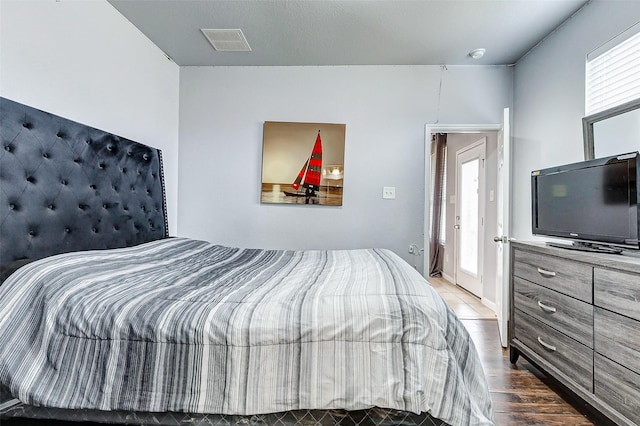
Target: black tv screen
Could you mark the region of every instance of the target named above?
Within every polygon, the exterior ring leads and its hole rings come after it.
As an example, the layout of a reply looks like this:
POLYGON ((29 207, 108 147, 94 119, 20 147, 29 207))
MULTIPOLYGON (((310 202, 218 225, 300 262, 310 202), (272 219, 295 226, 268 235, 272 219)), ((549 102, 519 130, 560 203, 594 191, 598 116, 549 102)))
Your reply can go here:
POLYGON ((638 235, 638 172, 637 168, 638 152, 622 155, 570 164, 532 172, 532 231, 534 235, 542 235, 572 239, 579 242, 598 243, 639 249, 638 235))

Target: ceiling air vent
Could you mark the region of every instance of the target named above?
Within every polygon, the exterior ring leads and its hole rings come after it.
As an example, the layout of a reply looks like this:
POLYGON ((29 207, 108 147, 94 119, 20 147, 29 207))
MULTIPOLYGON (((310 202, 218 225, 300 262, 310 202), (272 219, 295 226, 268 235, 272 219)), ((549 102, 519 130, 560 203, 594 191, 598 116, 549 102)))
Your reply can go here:
POLYGON ((229 52, 236 51, 252 51, 241 29, 201 29, 202 32, 212 45, 216 51, 225 51, 229 52))

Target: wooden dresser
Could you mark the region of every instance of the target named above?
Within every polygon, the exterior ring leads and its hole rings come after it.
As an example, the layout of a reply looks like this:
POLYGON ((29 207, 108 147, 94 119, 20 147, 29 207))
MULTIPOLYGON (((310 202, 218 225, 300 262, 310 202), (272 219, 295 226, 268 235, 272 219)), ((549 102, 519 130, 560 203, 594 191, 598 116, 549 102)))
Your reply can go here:
POLYGON ((640 425, 640 253, 626 251, 623 255, 590 253, 547 246, 541 243, 511 242, 510 312, 510 357, 513 364, 521 355, 555 378, 601 413, 619 425, 640 425))

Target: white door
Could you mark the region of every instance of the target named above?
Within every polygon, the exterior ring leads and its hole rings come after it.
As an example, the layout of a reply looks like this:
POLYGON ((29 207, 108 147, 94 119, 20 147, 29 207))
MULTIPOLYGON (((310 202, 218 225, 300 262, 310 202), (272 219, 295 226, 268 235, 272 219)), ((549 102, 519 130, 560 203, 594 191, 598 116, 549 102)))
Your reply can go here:
POLYGON ((482 297, 483 250, 484 208, 484 188, 486 137, 465 148, 456 152, 456 201, 455 222, 456 248, 455 275, 456 283, 477 296, 482 297))
POLYGON ((496 292, 496 314, 501 342, 503 347, 508 347, 508 336, 507 323, 508 325, 510 251, 508 246, 510 227, 510 133, 509 107, 504 109, 503 127, 498 136, 497 202, 497 234, 494 238, 497 247, 496 292))

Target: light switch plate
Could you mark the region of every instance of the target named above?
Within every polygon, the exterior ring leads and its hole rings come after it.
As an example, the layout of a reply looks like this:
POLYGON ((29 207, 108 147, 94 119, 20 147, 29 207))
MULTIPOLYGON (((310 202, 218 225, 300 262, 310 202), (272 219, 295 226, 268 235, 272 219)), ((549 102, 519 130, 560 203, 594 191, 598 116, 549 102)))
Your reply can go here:
POLYGON ((383 187, 383 199, 395 199, 395 187, 383 187))

